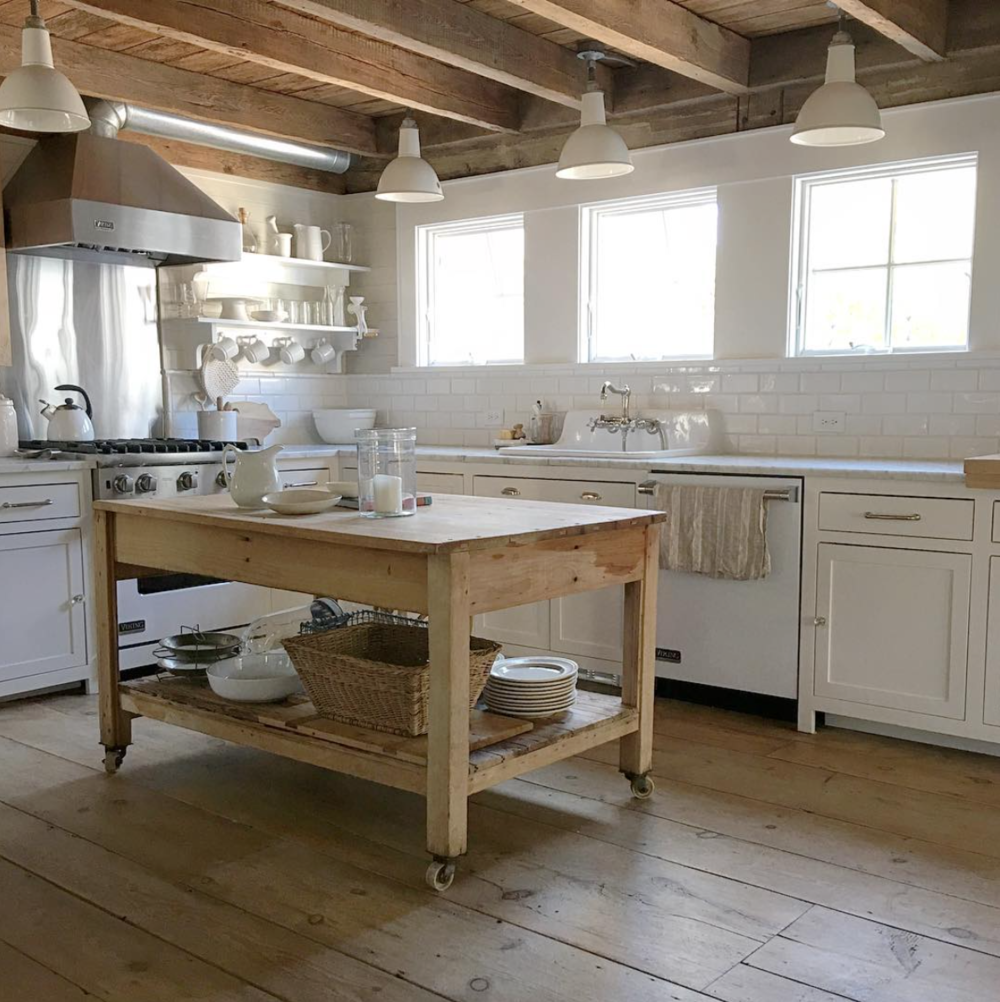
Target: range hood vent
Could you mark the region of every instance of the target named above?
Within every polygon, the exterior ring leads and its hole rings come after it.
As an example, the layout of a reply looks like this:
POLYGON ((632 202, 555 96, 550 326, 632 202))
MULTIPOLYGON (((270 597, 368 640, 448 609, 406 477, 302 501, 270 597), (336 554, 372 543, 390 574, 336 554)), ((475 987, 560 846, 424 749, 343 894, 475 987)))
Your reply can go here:
POLYGON ((103 135, 88 132, 46 137, 38 142, 4 190, 7 249, 12 252, 64 258, 150 266, 240 260, 242 241, 240 223, 150 148, 108 137, 107 118, 98 104, 90 111, 103 135))

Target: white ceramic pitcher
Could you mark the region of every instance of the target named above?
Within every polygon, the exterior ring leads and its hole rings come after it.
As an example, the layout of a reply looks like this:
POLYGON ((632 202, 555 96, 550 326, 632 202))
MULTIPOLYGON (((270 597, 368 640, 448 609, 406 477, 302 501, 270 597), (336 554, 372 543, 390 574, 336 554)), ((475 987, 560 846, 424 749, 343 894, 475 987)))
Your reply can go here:
POLYGON ((228 443, 223 450, 222 460, 224 476, 232 497, 239 507, 250 508, 262 508, 262 498, 265 494, 282 490, 282 485, 276 462, 276 457, 283 447, 278 444, 265 449, 252 451, 242 451, 228 443), (235 457, 235 468, 230 472, 229 461, 230 453, 235 457))
POLYGON ((331 245, 331 232, 316 225, 296 223, 293 227, 295 232, 295 256, 299 258, 317 261, 323 261, 325 252, 331 245))

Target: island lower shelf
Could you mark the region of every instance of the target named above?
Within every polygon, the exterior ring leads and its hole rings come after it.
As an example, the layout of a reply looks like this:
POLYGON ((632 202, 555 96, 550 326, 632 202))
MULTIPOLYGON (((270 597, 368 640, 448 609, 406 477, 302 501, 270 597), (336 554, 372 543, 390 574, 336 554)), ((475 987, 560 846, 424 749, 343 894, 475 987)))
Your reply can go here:
MULTIPOLYGON (((219 698, 201 681, 157 678, 119 684, 121 705, 129 713, 161 721, 237 743, 415 793, 426 793, 426 738, 404 738, 364 728, 318 720, 312 705, 303 700, 268 706, 234 703, 219 698)), ((636 731, 639 723, 636 709, 623 706, 619 697, 580 690, 575 707, 558 717, 531 722, 475 711, 470 722, 469 793, 473 793, 636 731)))

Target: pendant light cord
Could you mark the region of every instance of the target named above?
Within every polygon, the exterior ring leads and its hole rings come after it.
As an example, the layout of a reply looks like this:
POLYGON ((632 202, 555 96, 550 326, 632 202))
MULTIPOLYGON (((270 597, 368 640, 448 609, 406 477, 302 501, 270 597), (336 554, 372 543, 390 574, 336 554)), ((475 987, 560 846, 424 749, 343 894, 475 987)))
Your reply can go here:
POLYGON ((40 13, 40 0, 29 0, 29 15, 25 22, 25 27, 38 28, 45 29, 45 23, 40 13))

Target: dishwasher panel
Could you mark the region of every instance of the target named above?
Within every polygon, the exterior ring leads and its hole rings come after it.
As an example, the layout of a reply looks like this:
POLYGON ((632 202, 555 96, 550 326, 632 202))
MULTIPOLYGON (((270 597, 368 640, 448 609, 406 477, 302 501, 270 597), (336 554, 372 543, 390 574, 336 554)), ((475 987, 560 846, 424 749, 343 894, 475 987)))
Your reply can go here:
MULTIPOLYGON (((656 675, 665 678, 794 699, 797 694, 802 516, 802 480, 791 478, 731 476, 653 472, 650 481, 658 484, 736 487, 762 487, 777 494, 768 504, 767 536, 772 568, 770 575, 760 582, 720 580, 694 574, 660 571, 656 639, 657 652, 656 675)), ((646 508, 657 508, 655 497, 646 495, 646 508)))

